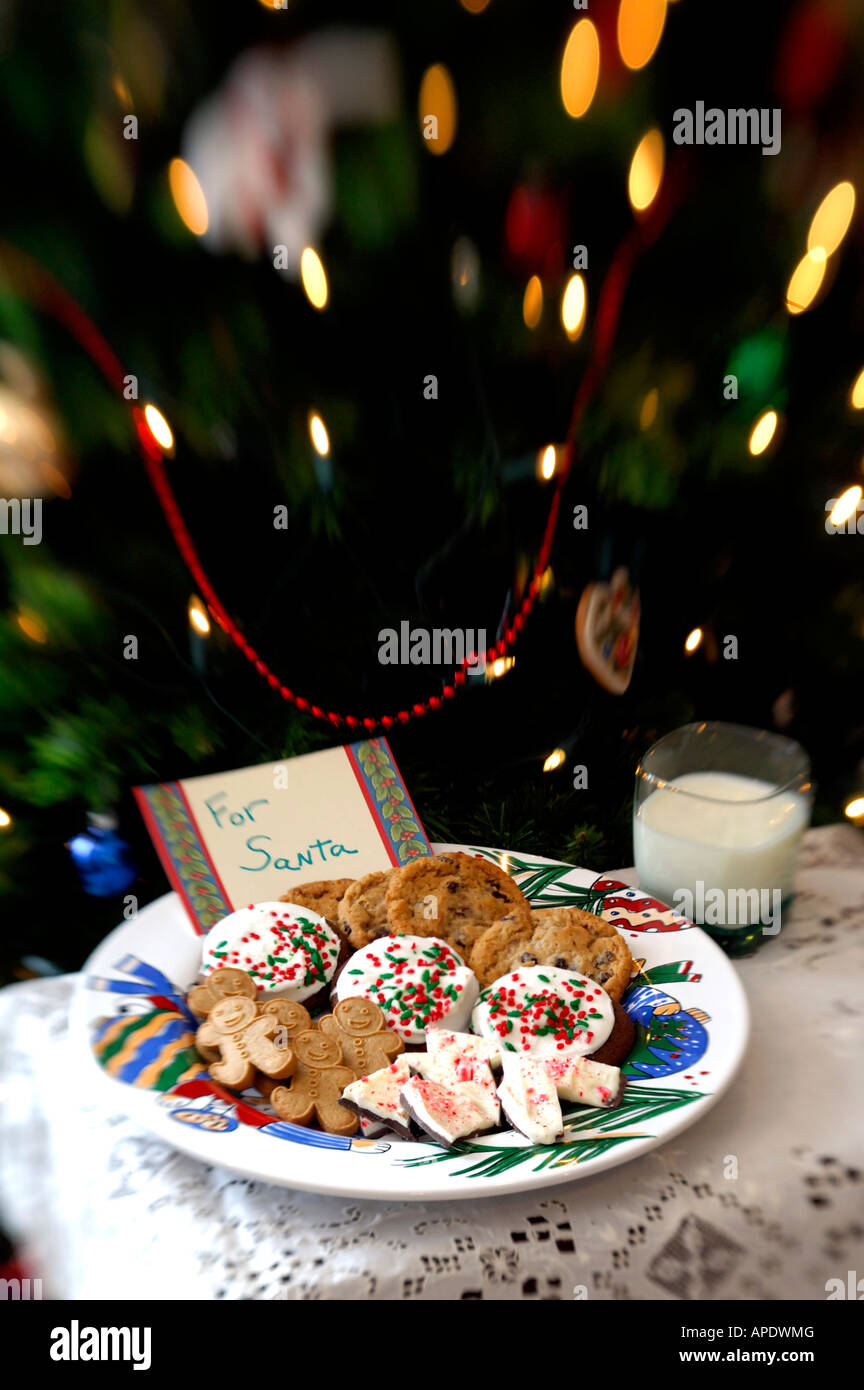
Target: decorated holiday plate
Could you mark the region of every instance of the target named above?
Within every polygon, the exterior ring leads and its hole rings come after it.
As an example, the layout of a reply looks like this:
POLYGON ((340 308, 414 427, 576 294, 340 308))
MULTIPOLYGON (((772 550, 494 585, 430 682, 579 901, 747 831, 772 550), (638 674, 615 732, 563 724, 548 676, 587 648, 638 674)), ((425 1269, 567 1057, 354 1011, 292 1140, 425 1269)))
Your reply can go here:
POLYGON ((427 1201, 479 1197, 543 1187, 594 1174, 639 1157, 700 1120, 732 1083, 748 1042, 748 1011, 744 993, 731 963, 705 933, 660 902, 619 881, 538 856, 467 846, 434 846, 436 852, 457 849, 486 858, 509 872, 534 907, 575 906, 605 918, 625 937, 637 970, 621 1001, 635 1028, 635 1041, 621 1069, 625 1082, 620 1103, 613 1110, 563 1102, 564 1141, 537 1145, 513 1130, 482 1134, 447 1147, 404 1139, 389 1130, 371 1137, 346 1137, 282 1121, 260 1096, 248 1091, 239 1096, 216 1085, 192 1046, 196 1019, 184 1013, 183 994, 198 977, 202 942, 173 892, 154 902, 112 932, 90 957, 72 1006, 72 1038, 96 1084, 145 1129, 194 1157, 266 1182, 344 1197, 427 1201))

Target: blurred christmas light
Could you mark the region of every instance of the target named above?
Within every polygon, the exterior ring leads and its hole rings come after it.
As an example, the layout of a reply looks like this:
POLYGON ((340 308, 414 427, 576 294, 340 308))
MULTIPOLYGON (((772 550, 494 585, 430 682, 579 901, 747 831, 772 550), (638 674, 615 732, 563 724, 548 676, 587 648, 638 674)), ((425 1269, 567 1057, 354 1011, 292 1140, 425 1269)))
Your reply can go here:
POLYGON ((825 197, 820 204, 811 222, 808 234, 807 245, 808 253, 821 248, 826 257, 832 255, 839 246, 846 234, 854 212, 856 198, 855 189, 851 182, 845 181, 835 186, 825 197))
POLYGON ((570 277, 562 299, 561 312, 562 323, 569 338, 574 342, 580 335, 585 322, 586 299, 585 283, 583 278, 580 274, 576 273, 570 277))
POLYGON ((703 630, 699 626, 690 632, 685 640, 684 647, 685 652, 689 654, 696 651, 703 641, 703 630))
POLYGON ((591 104, 597 87, 600 64, 600 47, 598 31, 590 18, 582 18, 574 26, 569 35, 562 59, 560 75, 560 87, 563 104, 568 115, 578 119, 587 112, 591 104))
POLYGON ((751 455, 757 456, 763 453, 770 443, 775 433, 778 421, 777 413, 771 409, 761 415, 754 425, 750 435, 748 446, 751 455))
POLYGON ((557 460, 555 447, 550 444, 539 452, 537 458, 537 473, 539 478, 545 481, 550 480, 554 475, 556 470, 557 460))
POLYGON ((524 323, 530 330, 536 328, 540 321, 543 309, 543 287, 539 276, 535 274, 529 279, 524 293, 522 310, 524 323))
POLYGON ((209 218, 205 196, 197 177, 189 165, 182 158, 174 158, 169 164, 169 182, 172 195, 178 214, 186 227, 196 235, 203 235, 207 230, 209 218))
POLYGON ((311 304, 317 309, 322 309, 326 306, 328 299, 328 286, 326 274, 321 260, 316 251, 308 246, 302 251, 300 267, 302 286, 311 304))
POLYGON ((9 383, 0 376, 0 497, 19 496, 43 496, 47 493, 69 496, 71 491, 62 471, 67 465, 61 454, 58 439, 60 428, 47 401, 41 378, 28 376, 29 365, 23 356, 4 343, 0 345, 0 372, 4 360, 10 367, 9 383))
POLYGON ((471 14, 481 14, 488 6, 491 0, 460 0, 462 7, 471 14))
POLYGON ((861 370, 853 385, 850 397, 851 404, 854 409, 864 409, 864 369, 861 370))
POLYGON ((152 403, 146 405, 144 409, 144 416, 148 429, 158 445, 165 451, 170 450, 174 444, 173 434, 167 421, 161 412, 152 403))
POLYGON ((211 627, 207 612, 202 602, 196 594, 189 599, 187 610, 190 627, 203 636, 208 635, 211 627))
POLYGON ((551 566, 547 566, 540 578, 539 582, 538 593, 542 595, 549 591, 553 587, 554 581, 554 574, 551 566))
POLYGON ((631 205, 636 212, 642 212, 648 209, 654 201, 662 180, 664 165, 664 144, 661 132, 656 128, 652 128, 643 136, 636 149, 631 161, 628 178, 628 195, 631 205))
POLYGON ((10 827, 12 823, 12 817, 2 808, 0 808, 0 829, 6 829, 10 827))
POLYGON ((309 432, 314 448, 321 457, 329 455, 329 436, 321 417, 314 412, 310 412, 308 419, 309 432))
POLYGON ((487 680, 498 679, 512 669, 515 664, 515 657, 511 656, 496 659, 487 670, 487 680))
POLYGON ((653 388, 645 395, 640 409, 639 420, 640 427, 643 431, 649 429, 656 418, 659 402, 659 392, 657 388, 653 388))
POLYGON ((443 155, 452 145, 455 135, 457 119, 457 105, 454 85, 448 69, 442 64, 436 64, 427 69, 422 78, 419 95, 419 117, 424 143, 433 155, 443 155))
POLYGON ((828 519, 834 526, 839 526, 849 519, 856 511, 864 491, 860 485, 853 485, 848 488, 837 500, 829 515, 828 519))
POLYGON ((131 112, 134 108, 134 102, 129 87, 120 73, 115 72, 112 81, 112 88, 119 102, 127 112, 131 112))
POLYGON ((548 755, 543 764, 543 771, 548 772, 553 771, 564 763, 566 759, 566 755, 563 749, 557 747, 553 752, 548 755))
POLYGON ((478 303, 480 291, 480 257, 474 242, 466 236, 459 236, 454 244, 451 256, 451 279, 454 299, 458 306, 464 310, 474 310, 478 303))
POLYGON ((858 796, 852 800, 846 805, 844 813, 849 819, 857 819, 864 816, 864 796, 858 796))
POLYGON ((786 307, 788 312, 793 315, 803 312, 811 305, 821 286, 824 277, 827 261, 824 250, 821 246, 808 251, 795 268, 786 290, 786 307))
POLYGON ((666 18, 667 0, 621 0, 618 13, 617 28, 618 45, 621 57, 626 66, 632 70, 639 70, 648 63, 655 52, 661 38, 666 18))
POLYGON ((38 616, 27 610, 21 610, 16 615, 16 622, 21 631, 32 641, 42 645, 47 641, 47 630, 44 624, 38 616))

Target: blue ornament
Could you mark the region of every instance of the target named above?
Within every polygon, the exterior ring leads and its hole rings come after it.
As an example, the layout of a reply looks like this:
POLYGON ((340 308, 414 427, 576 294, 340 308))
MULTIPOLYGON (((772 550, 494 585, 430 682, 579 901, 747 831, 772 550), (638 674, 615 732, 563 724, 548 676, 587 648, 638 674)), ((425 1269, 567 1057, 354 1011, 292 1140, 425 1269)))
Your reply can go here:
POLYGON ((130 846, 117 834, 115 816, 90 814, 88 818, 88 828, 71 839, 67 846, 78 873, 84 891, 92 896, 107 897, 120 895, 132 887, 138 876, 137 868, 133 860, 130 846))

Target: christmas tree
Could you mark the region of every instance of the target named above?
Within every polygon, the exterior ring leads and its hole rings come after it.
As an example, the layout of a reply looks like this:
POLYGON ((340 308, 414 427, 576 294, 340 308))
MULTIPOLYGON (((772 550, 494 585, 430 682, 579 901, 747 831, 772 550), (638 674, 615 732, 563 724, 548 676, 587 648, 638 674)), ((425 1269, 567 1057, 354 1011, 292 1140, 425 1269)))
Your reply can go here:
POLYGON ((428 8, 391 3, 213 6, 88 0, 50 13, 15 2, 4 11, 0 44, 6 151, 0 294, 0 840, 4 979, 77 964, 119 917, 119 896, 86 894, 67 846, 91 813, 114 812, 140 870, 133 892, 142 904, 166 887, 131 798, 132 785, 289 756, 357 736, 346 714, 387 732, 430 838, 535 851, 601 870, 629 863, 633 774, 640 755, 662 732, 703 716, 780 729, 804 744, 815 766, 817 820, 834 821, 864 788, 864 619, 859 500, 864 416, 860 193, 864 16, 852 0, 770 1, 743 11, 651 0, 532 7, 523 0, 449 0, 428 8), (622 568, 641 595, 641 615, 612 654, 623 689, 598 684, 573 629, 581 596, 622 568), (382 632, 472 631, 496 654, 482 674, 382 658, 382 632), (187 534, 212 593, 190 572, 187 534))

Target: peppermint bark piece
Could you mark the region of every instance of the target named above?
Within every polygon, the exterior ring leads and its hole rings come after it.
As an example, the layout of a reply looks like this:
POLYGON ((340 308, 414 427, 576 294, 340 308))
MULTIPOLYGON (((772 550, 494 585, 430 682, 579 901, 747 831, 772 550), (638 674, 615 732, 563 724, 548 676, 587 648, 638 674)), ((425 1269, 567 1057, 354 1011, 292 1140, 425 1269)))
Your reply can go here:
POLYGON ((492 1125, 500 1125, 500 1107, 497 1096, 495 1081, 488 1063, 467 1055, 463 1056, 446 1048, 436 1053, 426 1052, 408 1053, 405 1058, 412 1073, 417 1074, 428 1080, 439 1082, 446 1086, 464 1086, 468 1093, 483 1110, 492 1125))
MULTIPOLYGON (((347 1086, 342 1094, 341 1104, 358 1116, 362 1122, 381 1123, 409 1140, 414 1137, 410 1123, 410 1117, 400 1098, 402 1088, 410 1078, 406 1056, 401 1055, 389 1066, 358 1079, 347 1086)), ((364 1125, 364 1133, 370 1132, 364 1125)))
POLYGON ((401 1103, 424 1133, 436 1142, 445 1146, 451 1146, 461 1139, 468 1138, 493 1127, 494 1122, 471 1093, 470 1087, 463 1084, 447 1085, 415 1075, 406 1082, 401 1091, 401 1103))
POLYGON ((534 1143, 547 1145, 563 1139, 564 1129, 562 1113, 555 1087, 542 1062, 527 1059, 523 1057, 511 1057, 505 1054, 503 1061, 503 1079, 497 1090, 502 1108, 513 1127, 534 1143))
POLYGON ((589 1058, 557 1058, 544 1060, 543 1065, 560 1099, 598 1108, 614 1109, 621 1103, 624 1087, 624 1080, 619 1067, 593 1061, 589 1058))

